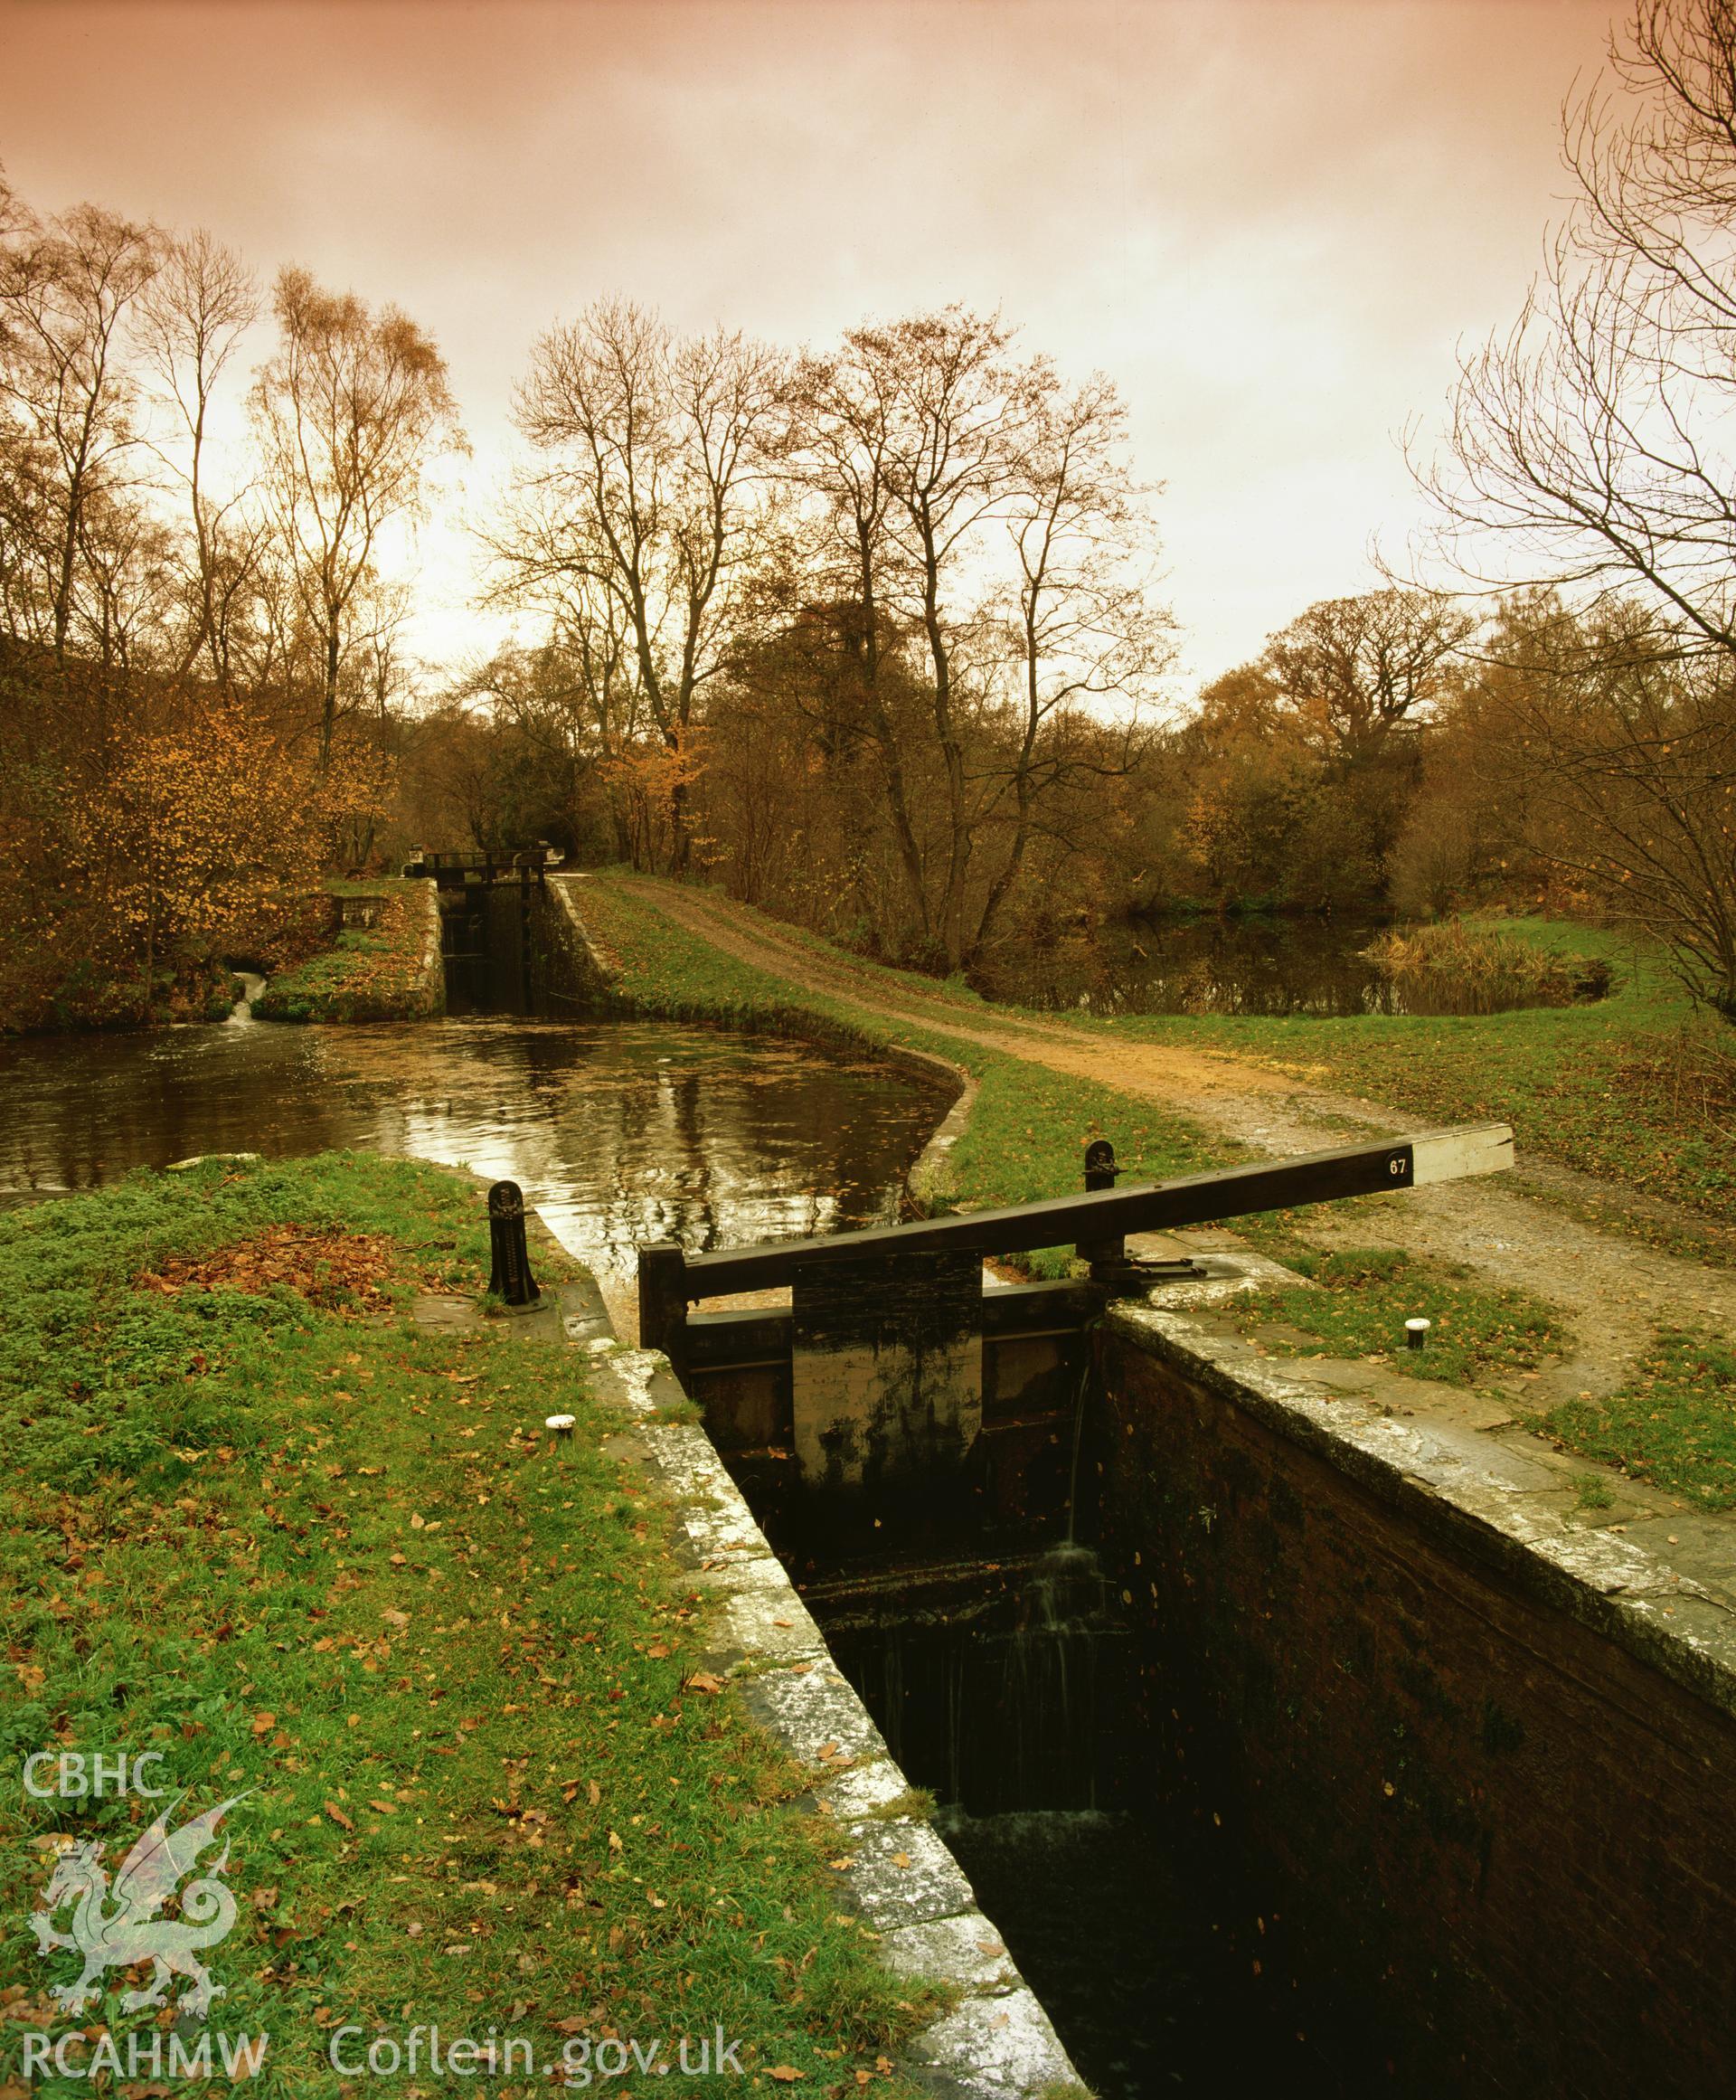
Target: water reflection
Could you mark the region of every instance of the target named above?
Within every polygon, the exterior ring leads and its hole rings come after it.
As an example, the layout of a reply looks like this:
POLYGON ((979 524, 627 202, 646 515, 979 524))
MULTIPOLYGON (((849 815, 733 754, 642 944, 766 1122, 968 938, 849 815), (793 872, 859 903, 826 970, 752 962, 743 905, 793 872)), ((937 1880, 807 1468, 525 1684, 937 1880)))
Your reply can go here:
POLYGON ((1047 945, 997 956, 972 978, 987 997, 1043 1008, 1086 1008, 1104 1012, 1332 1017, 1376 1014, 1424 1016, 1491 1012, 1550 1002, 1515 988, 1492 998, 1488 988, 1439 975, 1398 984, 1362 952, 1391 922, 1364 918, 1252 915, 1240 917, 1109 922, 1047 945))
POLYGON ((34 1037, 0 1043, 0 1077, 8 1111, 0 1134, 0 1204, 112 1182, 131 1168, 214 1150, 253 1150, 281 1157, 348 1146, 437 1160, 518 1180, 570 1246, 620 1288, 643 1242, 673 1237, 693 1250, 895 1220, 902 1176, 948 1104, 944 1088, 902 1069, 763 1037, 627 1022, 580 1024, 473 1017, 406 1026, 292 1027, 238 1016, 226 1026, 131 1035, 34 1037))

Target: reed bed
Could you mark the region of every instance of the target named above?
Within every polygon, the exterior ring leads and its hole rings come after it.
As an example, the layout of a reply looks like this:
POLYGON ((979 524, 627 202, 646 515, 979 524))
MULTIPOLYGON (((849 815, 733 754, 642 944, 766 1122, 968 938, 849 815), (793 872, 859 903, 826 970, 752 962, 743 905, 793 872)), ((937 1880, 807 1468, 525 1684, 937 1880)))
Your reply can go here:
POLYGON ((1609 964, 1603 959, 1550 951, 1514 935, 1449 922, 1385 932, 1360 953, 1378 968, 1406 1008, 1433 1014, 1487 1015, 1521 1007, 1562 1007, 1606 996, 1613 980, 1609 964))

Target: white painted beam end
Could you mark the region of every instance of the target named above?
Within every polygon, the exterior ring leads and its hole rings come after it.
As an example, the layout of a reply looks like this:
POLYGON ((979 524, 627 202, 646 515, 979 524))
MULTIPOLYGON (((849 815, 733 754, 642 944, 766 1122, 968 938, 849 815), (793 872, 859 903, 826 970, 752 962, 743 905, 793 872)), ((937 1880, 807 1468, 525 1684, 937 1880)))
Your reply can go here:
POLYGON ((1411 1186, 1420 1186, 1501 1171, 1514 1167, 1514 1136, 1511 1125, 1494 1123, 1416 1136, 1410 1140, 1412 1155, 1411 1186))

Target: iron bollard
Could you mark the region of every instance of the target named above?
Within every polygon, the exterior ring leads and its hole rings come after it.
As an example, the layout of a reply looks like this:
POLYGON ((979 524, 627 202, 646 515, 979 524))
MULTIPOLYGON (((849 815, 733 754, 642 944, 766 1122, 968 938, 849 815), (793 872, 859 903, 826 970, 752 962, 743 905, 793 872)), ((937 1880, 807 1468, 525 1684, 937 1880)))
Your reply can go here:
POLYGON ((518 1184, 508 1180, 492 1185, 488 1197, 492 1261, 489 1291, 512 1307, 528 1307, 540 1300, 541 1292, 530 1271, 523 1195, 518 1184))
MULTIPOLYGON (((1087 1192, 1114 1188, 1118 1172, 1112 1141, 1099 1138, 1087 1144, 1084 1156, 1084 1186, 1087 1192)), ((1125 1238, 1118 1238, 1080 1243, 1076 1248, 1077 1257, 1096 1266, 1100 1263, 1121 1263, 1126 1260, 1125 1238)))

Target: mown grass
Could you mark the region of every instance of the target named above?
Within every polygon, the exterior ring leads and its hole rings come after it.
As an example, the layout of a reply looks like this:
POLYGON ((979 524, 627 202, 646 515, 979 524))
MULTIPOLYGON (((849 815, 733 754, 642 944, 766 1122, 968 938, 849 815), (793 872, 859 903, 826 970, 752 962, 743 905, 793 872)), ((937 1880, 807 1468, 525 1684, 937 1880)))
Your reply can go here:
MULTIPOLYGON (((151 1812, 137 1798, 32 1801, 17 1782, 32 1751, 159 1751, 179 1820, 240 1795, 224 1825, 241 1920, 212 1956, 220 2032, 270 2036, 260 2094, 314 2100, 375 2086, 342 2080, 326 2055, 335 2030, 354 2025, 346 2062, 382 2033, 528 2039, 540 2066, 599 2038, 739 2039, 745 2076, 702 2084, 885 2084, 884 2051, 915 2017, 916 1993, 878 1967, 863 1932, 836 1909, 816 1824, 778 1805, 804 1783, 703 1669, 703 1609, 671 1559, 664 1509, 603 1443, 619 1424, 585 1391, 581 1358, 503 1320, 474 1333, 429 1332, 405 1316, 419 1289, 478 1290, 486 1239, 479 1197, 465 1179, 408 1162, 335 1157, 131 1178, 110 1191, 0 1217, 0 1284, 10 1310, 0 1355, 7 1470, 0 1581, 7 1598, 7 1695, 0 1709, 0 1899, 12 1921, 0 1953, 0 2086, 19 2067, 26 2035, 66 2029, 46 1990, 78 1972, 71 1954, 43 1958, 22 1926, 43 1887, 58 1836, 98 1837, 111 1872, 151 1812), (539 1430, 546 1412, 575 1414, 573 1440, 555 1446, 539 1430)), ((91 2037, 156 2033, 150 2012, 122 2013, 118 1993, 143 1977, 107 1972, 108 1996, 80 2020, 91 2037)), ((386 2088, 524 2096, 550 2081, 502 2074, 386 2088)), ((53 2095, 96 2088, 54 2076, 29 2089, 53 2095)))
POLYGON ((1542 1418, 1543 1428, 1567 1448, 1618 1467, 1630 1477, 1684 1495, 1706 1509, 1736 1509, 1736 1353, 1723 1339, 1687 1329, 1665 1329, 1640 1360, 1636 1377, 1608 1399, 1568 1401, 1542 1418))
POLYGON ((292 1022, 361 1022, 420 1019, 444 1011, 444 979, 438 963, 431 979, 422 965, 429 934, 426 884, 383 876, 365 883, 329 883, 337 895, 380 895, 383 901, 376 926, 340 931, 333 943, 271 979, 251 1008, 255 1018, 292 1022))
POLYGON ((1422 1263, 1401 1250, 1378 1247, 1344 1248, 1326 1253, 1288 1244, 1280 1257, 1313 1284, 1268 1291, 1232 1303, 1232 1315, 1245 1332, 1271 1325, 1292 1329, 1307 1339, 1262 1335, 1268 1346, 1281 1354, 1326 1353, 1377 1361, 1414 1376, 1470 1387, 1504 1374, 1534 1368, 1546 1356, 1561 1353, 1569 1340, 1553 1309, 1517 1290, 1488 1290, 1462 1267, 1422 1263), (1423 1348, 1408 1348, 1404 1323, 1414 1317, 1431 1321, 1423 1348))

